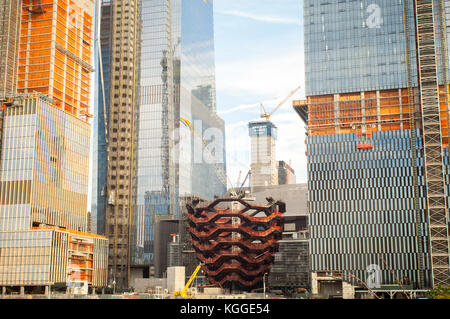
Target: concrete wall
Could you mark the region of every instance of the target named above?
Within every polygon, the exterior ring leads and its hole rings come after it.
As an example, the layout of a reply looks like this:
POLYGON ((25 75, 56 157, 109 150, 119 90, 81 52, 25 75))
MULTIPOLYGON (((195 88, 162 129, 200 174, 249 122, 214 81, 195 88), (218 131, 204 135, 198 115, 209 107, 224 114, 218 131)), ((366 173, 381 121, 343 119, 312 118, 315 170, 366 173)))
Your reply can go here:
POLYGON ((182 291, 185 285, 185 267, 170 267, 168 268, 167 269, 167 287, 169 291, 169 293, 173 293, 175 291, 182 291))
POLYGON ((162 289, 166 289, 167 287, 167 279, 165 278, 147 278, 149 279, 141 278, 134 278, 134 281, 132 281, 131 285, 135 292, 140 293, 145 293, 149 291, 150 290, 155 290, 155 287, 162 287, 162 289))
MULTIPOLYGON (((291 184, 289 185, 282 185, 262 187, 254 187, 252 195, 256 198, 256 202, 263 204, 267 203, 266 197, 272 197, 276 200, 283 200, 286 204, 286 216, 299 215, 305 216, 308 215, 307 202, 308 184, 291 184)), ((245 190, 249 190, 246 187, 245 190)))

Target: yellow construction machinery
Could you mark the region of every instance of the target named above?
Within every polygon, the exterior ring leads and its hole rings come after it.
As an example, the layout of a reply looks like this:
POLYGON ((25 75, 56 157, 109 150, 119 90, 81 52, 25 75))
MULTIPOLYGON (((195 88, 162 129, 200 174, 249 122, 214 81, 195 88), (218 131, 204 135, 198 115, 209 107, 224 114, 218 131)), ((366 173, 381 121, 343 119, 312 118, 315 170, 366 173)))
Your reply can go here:
POLYGON ((191 298, 192 296, 193 295, 188 295, 187 292, 188 289, 202 267, 202 263, 200 263, 194 271, 182 291, 176 291, 172 294, 175 296, 180 296, 184 298, 191 298))

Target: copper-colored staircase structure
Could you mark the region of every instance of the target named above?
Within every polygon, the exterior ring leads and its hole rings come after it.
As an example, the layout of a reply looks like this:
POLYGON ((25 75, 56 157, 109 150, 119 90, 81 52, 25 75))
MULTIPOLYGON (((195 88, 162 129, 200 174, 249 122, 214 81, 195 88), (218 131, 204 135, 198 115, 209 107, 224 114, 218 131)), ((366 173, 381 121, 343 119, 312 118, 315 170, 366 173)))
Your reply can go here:
POLYGON ((233 198, 215 199, 215 201, 206 206, 196 207, 195 203, 187 204, 189 228, 197 258, 203 263, 203 269, 210 282, 226 288, 245 290, 251 290, 262 284, 264 274, 268 274, 274 259, 274 254, 278 249, 278 242, 281 237, 285 207, 285 203, 269 199, 268 205, 253 205, 242 199, 233 198))

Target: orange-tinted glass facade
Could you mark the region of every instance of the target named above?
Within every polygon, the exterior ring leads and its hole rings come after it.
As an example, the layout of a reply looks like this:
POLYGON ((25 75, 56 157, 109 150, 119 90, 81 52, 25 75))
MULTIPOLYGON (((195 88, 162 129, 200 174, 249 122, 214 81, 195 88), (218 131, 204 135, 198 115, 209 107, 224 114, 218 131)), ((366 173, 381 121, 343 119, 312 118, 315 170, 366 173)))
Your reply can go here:
POLYGON ((30 93, 36 91, 49 96, 54 102, 55 106, 79 118, 87 120, 89 112, 90 76, 92 69, 91 64, 91 47, 93 39, 93 0, 23 0, 19 56, 18 87, 18 93, 30 93))
MULTIPOLYGON (((411 92, 407 89, 396 89, 376 91, 339 94, 333 95, 311 96, 307 98, 308 110, 308 127, 309 135, 347 134, 351 133, 362 134, 362 127, 364 127, 368 136, 371 132, 382 131, 388 131, 404 129, 410 129, 410 117, 414 112, 413 108, 414 106, 418 109, 419 102, 417 89, 412 89, 411 92)), ((442 135, 444 147, 448 147, 450 107, 445 86, 440 86, 440 99, 442 135)))

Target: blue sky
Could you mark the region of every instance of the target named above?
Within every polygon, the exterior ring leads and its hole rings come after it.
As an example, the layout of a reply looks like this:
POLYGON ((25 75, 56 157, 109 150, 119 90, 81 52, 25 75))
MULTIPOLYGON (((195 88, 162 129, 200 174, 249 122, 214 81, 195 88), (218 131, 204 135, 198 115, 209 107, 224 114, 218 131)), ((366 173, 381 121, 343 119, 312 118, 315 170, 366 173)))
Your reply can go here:
POLYGON ((249 121, 259 119, 260 109, 259 105, 262 101, 267 111, 271 110, 296 87, 302 84, 302 89, 270 118, 278 127, 277 160, 290 161, 296 172, 298 182, 306 182, 305 129, 300 119, 292 108, 292 99, 304 98, 304 85, 302 0, 214 0, 217 97, 217 107, 219 115, 225 120, 227 145, 227 168, 229 177, 234 184, 241 169, 243 177, 250 168, 250 142, 247 125, 249 121))

